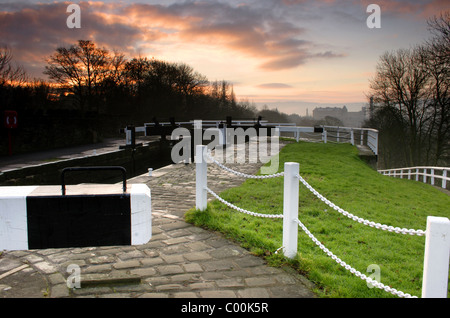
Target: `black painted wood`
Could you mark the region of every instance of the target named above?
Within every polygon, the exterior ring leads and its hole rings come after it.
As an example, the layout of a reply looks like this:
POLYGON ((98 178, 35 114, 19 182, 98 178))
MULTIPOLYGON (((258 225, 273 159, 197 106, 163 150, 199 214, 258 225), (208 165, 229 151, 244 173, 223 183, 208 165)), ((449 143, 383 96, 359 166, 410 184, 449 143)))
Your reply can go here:
POLYGON ((29 249, 100 246, 119 245, 131 245, 131 217, 130 194, 118 194, 116 195, 76 195, 27 197, 27 205, 28 239, 29 249))

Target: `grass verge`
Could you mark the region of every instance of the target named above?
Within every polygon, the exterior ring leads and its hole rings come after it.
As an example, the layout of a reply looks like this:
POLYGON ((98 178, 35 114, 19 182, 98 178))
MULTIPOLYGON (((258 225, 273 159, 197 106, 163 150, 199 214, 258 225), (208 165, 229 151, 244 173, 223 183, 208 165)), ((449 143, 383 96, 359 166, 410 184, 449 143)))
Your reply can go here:
MULTIPOLYGON (((427 216, 437 216, 450 217, 450 197, 429 185, 410 180, 398 179, 381 175, 369 167, 359 158, 357 148, 347 144, 327 144, 300 142, 286 145, 281 151, 279 171, 283 171, 285 162, 300 162, 300 175, 320 193, 337 205, 355 215, 371 221, 403 228, 425 230, 427 216)), ((372 264, 377 266, 381 283, 420 298, 421 291, 425 237, 392 233, 362 225, 344 216, 326 205, 300 183, 299 219, 315 237, 338 257, 360 272, 369 276, 376 273, 368 270, 372 264)), ((319 297, 364 298, 397 297, 380 289, 368 287, 365 281, 351 274, 320 250, 300 228, 298 241, 299 251, 294 261, 274 253, 282 244, 282 219, 274 219, 254 217, 231 209, 216 200, 208 204, 207 210, 202 212, 193 209, 187 212, 186 220, 196 225, 219 231, 257 255, 264 256, 270 264, 275 266, 286 265, 292 266, 316 285, 315 291, 319 297)), ((242 208, 259 213, 282 214, 283 206, 283 177, 271 179, 247 179, 241 186, 224 191, 219 195, 224 199, 242 208)))

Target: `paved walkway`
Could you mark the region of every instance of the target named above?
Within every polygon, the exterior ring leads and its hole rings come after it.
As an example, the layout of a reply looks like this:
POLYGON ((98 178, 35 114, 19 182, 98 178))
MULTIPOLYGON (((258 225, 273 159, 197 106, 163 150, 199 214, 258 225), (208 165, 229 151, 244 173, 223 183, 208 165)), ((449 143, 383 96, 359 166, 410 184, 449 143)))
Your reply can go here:
MULTIPOLYGON (((195 165, 178 164, 155 170, 151 177, 144 175, 131 179, 128 183, 146 183, 151 190, 152 200, 152 239, 146 244, 138 246, 123 246, 53 249, 21 251, 4 251, 0 256, 0 298, 34 297, 41 298, 115 297, 122 298, 310 298, 315 296, 311 291, 311 283, 300 275, 287 269, 269 267, 262 258, 252 255, 246 250, 226 239, 220 234, 199 228, 185 222, 183 218, 184 213, 195 205, 195 165), (70 275, 75 272, 67 271, 70 264, 78 265, 81 273, 81 288, 69 289, 66 283, 70 275)), ((211 163, 208 167, 208 186, 217 193, 226 188, 237 186, 245 180, 220 169, 211 163)), ((245 173, 256 173, 261 166, 257 164, 227 165, 245 173)))

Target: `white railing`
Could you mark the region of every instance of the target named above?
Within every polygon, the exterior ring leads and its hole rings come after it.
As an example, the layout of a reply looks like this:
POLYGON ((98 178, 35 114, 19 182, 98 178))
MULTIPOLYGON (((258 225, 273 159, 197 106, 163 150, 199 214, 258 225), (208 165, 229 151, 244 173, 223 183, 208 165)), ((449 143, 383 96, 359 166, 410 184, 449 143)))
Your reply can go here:
POLYGON ((324 143, 330 142, 338 142, 336 143, 348 142, 354 145, 358 144, 368 146, 372 150, 375 155, 378 155, 378 130, 369 128, 340 127, 338 126, 323 126, 323 132, 322 139, 324 143))
POLYGON ((300 134, 311 134, 316 133, 317 128, 311 127, 305 127, 299 126, 286 125, 282 126, 276 126, 276 130, 277 129, 279 133, 293 133, 295 138, 297 142, 300 140, 300 134))
MULTIPOLYGON (((352 274, 366 281, 368 285, 373 286, 400 297, 409 298, 418 298, 381 283, 363 274, 344 262, 323 245, 314 236, 298 218, 299 198, 299 184, 302 183, 306 187, 317 197, 326 204, 343 215, 364 225, 383 230, 408 235, 426 236, 424 258, 424 264, 422 288, 422 298, 447 298, 450 241, 450 222, 448 218, 428 216, 426 230, 418 230, 389 226, 360 218, 342 209, 327 199, 319 193, 303 179, 299 173, 299 164, 294 162, 285 162, 284 172, 263 176, 267 178, 284 177, 283 210, 283 214, 266 214, 249 211, 241 208, 223 199, 207 186, 207 160, 218 163, 207 151, 207 146, 198 145, 196 149, 196 208, 203 212, 207 207, 207 192, 212 195, 221 202, 240 212, 259 217, 283 219, 283 244, 281 248, 285 256, 292 259, 298 254, 298 226, 304 231, 320 249, 352 274)), ((219 167, 239 176, 247 178, 261 178, 263 177, 244 174, 219 164, 219 167)))
POLYGON ((378 172, 384 175, 402 178, 412 179, 418 181, 422 181, 427 184, 428 182, 432 185, 439 185, 439 182, 436 182, 436 178, 440 180, 440 186, 445 189, 447 188, 447 181, 450 181, 450 177, 448 177, 450 174, 450 167, 441 167, 423 166, 418 167, 398 168, 392 169, 378 170, 378 172))

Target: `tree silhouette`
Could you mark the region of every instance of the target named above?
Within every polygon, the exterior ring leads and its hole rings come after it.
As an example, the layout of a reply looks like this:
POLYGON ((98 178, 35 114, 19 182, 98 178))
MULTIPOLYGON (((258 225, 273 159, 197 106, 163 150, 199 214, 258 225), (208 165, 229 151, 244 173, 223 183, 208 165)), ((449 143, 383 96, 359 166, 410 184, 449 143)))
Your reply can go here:
POLYGON ((105 49, 98 48, 92 41, 79 40, 77 45, 73 45, 68 48, 62 47, 57 48, 55 53, 49 57, 47 61, 48 65, 44 73, 57 82, 70 90, 77 96, 81 110, 90 110, 93 108, 98 111, 98 104, 95 104, 94 97, 99 94, 101 86, 99 85, 106 79, 111 61, 110 53, 105 49))

